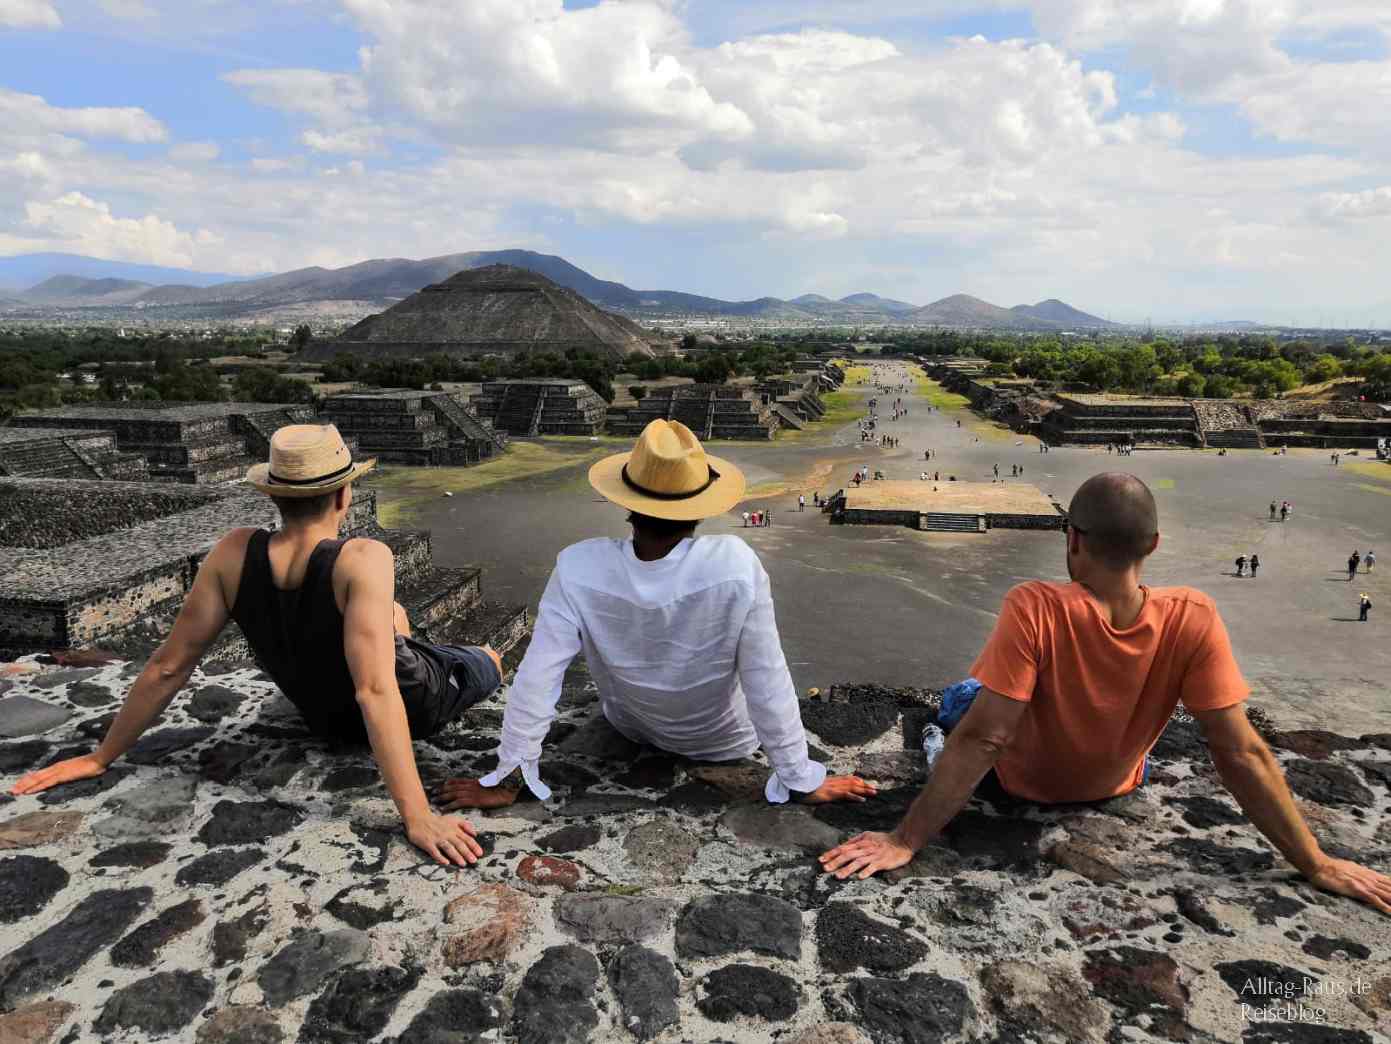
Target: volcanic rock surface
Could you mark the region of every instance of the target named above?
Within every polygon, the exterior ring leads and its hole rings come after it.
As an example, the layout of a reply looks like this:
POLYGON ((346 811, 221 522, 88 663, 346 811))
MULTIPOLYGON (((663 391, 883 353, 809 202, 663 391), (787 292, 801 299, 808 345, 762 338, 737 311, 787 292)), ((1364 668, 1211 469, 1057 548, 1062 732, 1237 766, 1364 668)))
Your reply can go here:
MULTIPOLYGON (((195 676, 134 759, 100 777, 0 806, 0 1041, 389 1042, 702 1042, 844 1044, 926 1042, 1391 1041, 1391 918, 1309 887, 1261 838, 1214 779, 1199 732, 1178 718, 1155 752, 1151 783, 1131 798, 1055 809, 979 799, 905 868, 868 880, 840 881, 819 872, 817 850, 863 830, 891 829, 916 794, 923 769, 909 742, 934 715, 932 693, 867 685, 831 687, 829 700, 806 701, 809 738, 836 772, 861 768, 880 782, 879 797, 858 805, 771 806, 760 800, 765 761, 702 766, 619 742, 601 718, 582 665, 567 675, 560 719, 541 766, 556 796, 471 816, 487 853, 473 869, 440 868, 409 845, 367 749, 311 740, 272 685, 249 662, 195 676), (1292 988, 1324 1012, 1321 1026, 1257 1023, 1242 1012, 1292 988)), ((1391 869, 1391 742, 1284 732, 1276 749, 1316 833, 1337 853, 1391 869)), ((134 674, 123 662, 64 669, 31 657, 0 700, 0 788, 30 769, 93 746, 134 674)), ((499 696, 415 750, 426 784, 485 769, 501 725, 499 696)))

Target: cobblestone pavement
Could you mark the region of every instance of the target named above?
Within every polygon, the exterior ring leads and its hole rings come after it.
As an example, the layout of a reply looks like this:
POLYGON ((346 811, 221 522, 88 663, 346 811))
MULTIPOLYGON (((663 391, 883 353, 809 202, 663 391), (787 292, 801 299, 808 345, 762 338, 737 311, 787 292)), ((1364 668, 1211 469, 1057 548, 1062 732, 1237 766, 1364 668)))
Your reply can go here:
MULTIPOLYGON (((1174 721, 1156 751, 1151 784, 1133 796, 1097 806, 1044 809, 975 803, 910 866, 883 879, 840 883, 819 873, 813 854, 854 831, 892 825, 921 782, 917 736, 936 699, 930 691, 842 685, 803 707, 812 738, 836 770, 860 769, 881 784, 880 797, 862 805, 769 807, 761 798, 764 764, 697 765, 631 746, 606 728, 583 670, 572 670, 542 768, 557 795, 475 819, 489 854, 470 871, 427 865, 405 841, 368 752, 310 740, 287 704, 251 664, 196 678, 138 750, 103 776, 35 797, 0 799, 0 1041, 189 1040, 200 1042, 718 1041, 845 1042, 1010 1041, 1385 1041, 1391 1021, 1391 919, 1306 887, 1264 843, 1216 784, 1193 724, 1174 721), (1321 1025, 1254 1021, 1252 1012, 1281 997, 1321 1025)), ((1324 845, 1386 869, 1391 857, 1391 734, 1280 733, 1262 720, 1324 845)), ((55 666, 32 659, 0 668, 0 780, 93 745, 138 665, 55 666)), ((489 769, 501 717, 497 698, 416 750, 427 780, 489 769)))

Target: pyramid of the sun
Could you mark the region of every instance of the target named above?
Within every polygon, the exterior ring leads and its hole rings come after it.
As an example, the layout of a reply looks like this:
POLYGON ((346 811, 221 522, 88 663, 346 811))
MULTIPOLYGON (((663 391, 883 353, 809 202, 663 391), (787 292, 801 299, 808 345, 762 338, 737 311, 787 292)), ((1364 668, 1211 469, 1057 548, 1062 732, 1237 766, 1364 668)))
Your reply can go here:
POLYGON ((589 350, 623 359, 632 353, 654 354, 641 328, 630 320, 601 310, 579 295, 534 272, 505 264, 464 271, 422 290, 381 313, 362 320, 332 341, 318 342, 308 353, 311 358, 328 360, 343 353, 379 357, 421 357, 442 352, 457 358, 540 351, 562 353, 571 349, 589 350))

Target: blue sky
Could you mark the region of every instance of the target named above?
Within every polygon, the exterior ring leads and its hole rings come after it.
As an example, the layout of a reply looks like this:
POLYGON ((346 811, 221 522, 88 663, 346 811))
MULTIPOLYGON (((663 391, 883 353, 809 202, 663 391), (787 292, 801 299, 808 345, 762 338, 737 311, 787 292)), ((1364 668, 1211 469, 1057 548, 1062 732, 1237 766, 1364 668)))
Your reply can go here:
POLYGON ((1055 296, 1117 318, 1294 320, 1313 311, 1391 325, 1391 291, 1385 289, 1391 181, 1383 116, 1391 99, 1391 10, 1360 0, 1204 0, 877 0, 607 0, 601 3, 552 0, 0 0, 0 255, 52 250, 236 274, 517 246, 557 253, 607 279, 734 298, 869 290, 921 303, 964 291, 1007 305, 1055 296))

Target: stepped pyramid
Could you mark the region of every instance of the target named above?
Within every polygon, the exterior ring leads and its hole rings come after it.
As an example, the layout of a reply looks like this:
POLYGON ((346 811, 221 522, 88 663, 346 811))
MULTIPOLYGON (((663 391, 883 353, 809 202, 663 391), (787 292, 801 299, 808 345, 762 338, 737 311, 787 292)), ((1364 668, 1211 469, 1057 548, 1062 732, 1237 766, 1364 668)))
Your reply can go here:
POLYGON ((581 296, 536 273, 509 265, 493 265, 458 273, 443 282, 428 286, 382 313, 364 319, 333 340, 310 345, 307 358, 328 361, 340 354, 411 358, 443 352, 456 358, 538 351, 561 353, 572 349, 589 350, 621 359, 635 352, 649 356, 654 353, 641 328, 628 319, 602 311, 581 296))

